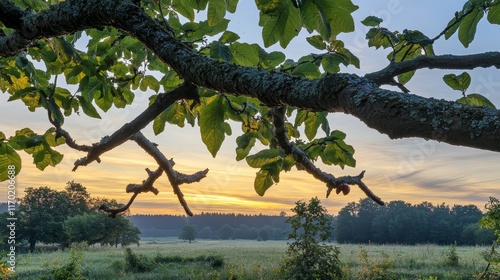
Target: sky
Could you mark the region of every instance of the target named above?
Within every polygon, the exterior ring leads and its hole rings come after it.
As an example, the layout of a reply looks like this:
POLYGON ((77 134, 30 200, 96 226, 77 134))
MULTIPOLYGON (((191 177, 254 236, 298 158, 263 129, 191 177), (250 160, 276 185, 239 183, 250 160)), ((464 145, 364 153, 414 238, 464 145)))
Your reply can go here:
MULTIPOLYGON (((346 142, 355 148, 356 167, 343 170, 337 167, 320 165, 322 169, 337 176, 356 175, 366 169, 364 182, 384 201, 401 200, 412 203, 427 201, 436 204, 476 204, 481 210, 490 196, 500 197, 500 154, 492 152, 413 138, 393 140, 368 127, 354 117, 342 114, 329 114, 330 127, 347 133, 346 142)), ((256 194, 252 185, 257 169, 250 168, 244 160, 237 163, 235 153, 237 133, 227 137, 216 158, 212 158, 202 142, 198 126, 181 128, 168 126, 163 134, 153 136, 151 125, 143 131, 167 156, 175 161, 175 170, 189 174, 209 167, 208 176, 200 182, 181 186, 187 201, 194 213, 211 212, 258 214, 278 214, 282 211, 289 213, 295 201, 319 197, 330 213, 335 214, 348 203, 364 198, 364 193, 354 186, 348 196, 331 194, 330 198, 325 199, 326 187, 307 173, 294 170, 280 175, 280 183, 269 189, 263 198, 256 194)), ((85 186, 92 196, 113 198, 125 204, 130 196, 124 192, 128 183, 141 183, 147 176, 144 168, 156 169, 156 163, 134 143, 128 142, 101 156, 101 164, 95 163, 71 172, 74 161, 86 155, 63 146, 55 148, 64 154, 63 162, 42 172, 35 168, 30 157, 22 152, 23 168, 17 179, 18 196, 22 196, 24 187, 48 186, 61 191, 72 180, 85 186)), ((383 26, 390 30, 417 29, 430 37, 437 35, 465 2, 452 0, 437 1, 388 0, 352 1, 360 7, 353 15, 356 23, 356 32, 340 35, 346 46, 361 59, 361 69, 346 67, 342 71, 361 75, 381 69, 387 65, 386 50, 369 49, 365 37, 367 29, 359 22, 370 14, 384 19, 383 26)), ((124 109, 112 109, 99 120, 75 115, 65 120, 64 128, 81 144, 90 144, 111 133, 145 109, 150 93, 137 93, 134 104, 124 109)), ((7 102, 8 94, 0 94, 0 130, 8 136, 27 126, 42 134, 50 127, 45 112, 39 109, 32 114, 20 101, 7 102)), ((456 35, 446 41, 440 40, 435 46, 436 54, 463 54, 497 50, 500 43, 500 26, 489 25, 484 18, 479 25, 475 40, 467 50, 458 41, 456 35)), ((131 207, 131 214, 184 214, 164 175, 154 185, 161 191, 156 197, 153 193, 140 194, 131 207)), ((461 71, 426 70, 418 72, 407 85, 413 94, 450 100, 457 100, 461 95, 447 87, 442 80, 442 75, 461 71)), ((258 12, 253 1, 241 0, 237 12, 228 16, 231 21, 228 29, 240 34, 242 42, 262 44, 261 29, 258 25, 258 12)), ((477 69, 469 72, 473 78, 468 93, 478 92, 489 98, 496 106, 500 108, 500 75, 497 69, 477 69)), ((309 34, 304 31, 283 52, 290 58, 296 59, 315 51, 304 39, 309 34)), ((0 189, 0 200, 6 196, 6 183, 0 189)), ((274 45, 269 51, 282 49, 274 45)), ((237 125, 233 125, 233 132, 237 132, 237 125)), ((257 146, 250 154, 259 151, 257 146)))

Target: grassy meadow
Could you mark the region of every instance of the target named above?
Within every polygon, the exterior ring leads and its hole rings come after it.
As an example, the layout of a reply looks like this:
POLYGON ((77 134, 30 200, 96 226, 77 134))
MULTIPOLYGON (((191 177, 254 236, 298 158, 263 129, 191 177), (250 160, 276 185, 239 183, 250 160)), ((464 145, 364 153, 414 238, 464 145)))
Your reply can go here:
MULTIPOLYGON (((92 279, 138 279, 142 280, 169 279, 275 279, 279 262, 288 247, 286 241, 253 241, 231 240, 227 241, 213 240, 197 240, 191 244, 172 238, 144 238, 139 247, 135 246, 130 247, 135 255, 144 255, 149 261, 158 256, 179 256, 183 259, 203 255, 218 255, 223 257, 224 265, 218 269, 204 263, 189 262, 171 262, 158 264, 146 272, 127 272, 125 268, 124 248, 104 247, 96 246, 85 249, 82 265, 85 277, 92 279)), ((471 275, 481 273, 486 264, 479 254, 488 247, 456 247, 456 255, 459 263, 449 263, 450 247, 431 245, 408 246, 386 245, 339 245, 346 279, 474 279, 471 275)), ((48 275, 52 269, 67 263, 70 257, 70 250, 18 255, 17 272, 17 279, 36 279, 44 275, 48 275)))

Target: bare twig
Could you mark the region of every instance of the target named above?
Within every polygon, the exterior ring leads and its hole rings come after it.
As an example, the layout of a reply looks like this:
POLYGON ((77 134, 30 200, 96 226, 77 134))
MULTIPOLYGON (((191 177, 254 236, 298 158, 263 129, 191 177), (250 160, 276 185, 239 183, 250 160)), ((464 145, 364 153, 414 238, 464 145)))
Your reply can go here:
POLYGON ((500 52, 487 52, 485 53, 466 55, 450 55, 428 56, 419 56, 413 59, 390 64, 385 68, 376 72, 366 74, 365 77, 373 81, 379 85, 392 83, 394 77, 407 72, 424 68, 435 69, 474 69, 480 67, 493 67, 500 68, 500 52))
POLYGON ((140 132, 136 132, 130 139, 136 142, 140 146, 149 154, 153 157, 160 166, 166 173, 174 192, 177 196, 180 203, 183 207, 187 215, 192 216, 193 214, 189 208, 182 192, 179 185, 183 183, 189 183, 198 182, 205 177, 208 172, 208 169, 201 171, 195 173, 191 175, 188 175, 176 172, 173 168, 172 161, 167 159, 161 151, 140 132))
POLYGON ((153 188, 153 183, 160 177, 163 172, 163 168, 159 168, 153 172, 148 169, 145 170, 148 174, 148 179, 144 180, 142 184, 130 184, 126 187, 126 191, 134 193, 127 204, 120 208, 111 208, 104 204, 97 209, 107 212, 110 217, 115 218, 117 214, 127 211, 135 199, 140 193, 152 191, 156 196, 159 192, 154 186, 153 188))

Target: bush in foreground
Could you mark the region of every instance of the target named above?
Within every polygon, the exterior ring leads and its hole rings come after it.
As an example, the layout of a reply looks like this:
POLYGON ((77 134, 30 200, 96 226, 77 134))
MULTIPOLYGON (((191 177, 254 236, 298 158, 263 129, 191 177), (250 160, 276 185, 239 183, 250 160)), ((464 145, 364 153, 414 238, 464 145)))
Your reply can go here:
POLYGON ((342 275, 341 264, 339 257, 340 252, 338 247, 325 244, 329 240, 332 227, 332 218, 328 215, 327 211, 321 204, 318 198, 312 198, 308 204, 301 201, 296 202, 296 206, 292 210, 295 214, 287 220, 291 227, 292 232, 290 233, 288 238, 294 240, 289 246, 279 272, 280 276, 284 279, 298 279, 302 280, 315 279, 340 279, 342 275))

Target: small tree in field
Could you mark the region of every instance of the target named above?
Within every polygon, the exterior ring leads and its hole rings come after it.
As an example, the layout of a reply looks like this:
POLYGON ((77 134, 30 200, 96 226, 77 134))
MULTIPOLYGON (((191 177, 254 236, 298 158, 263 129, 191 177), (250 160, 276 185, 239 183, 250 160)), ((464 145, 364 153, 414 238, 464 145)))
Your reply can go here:
POLYGON ((482 227, 494 230, 494 233, 497 238, 494 242, 492 246, 491 251, 487 251, 483 253, 483 257, 488 263, 483 273, 478 277, 481 279, 499 279, 500 275, 500 252, 499 254, 498 249, 500 242, 500 200, 494 197, 490 197, 490 201, 485 205, 487 212, 485 216, 479 221, 479 225, 482 227))
POLYGON ((285 279, 336 279, 341 277, 341 272, 339 256, 340 252, 338 247, 325 244, 329 239, 332 228, 331 217, 327 212, 326 208, 322 206, 319 199, 316 197, 310 200, 308 204, 301 201, 296 202, 296 206, 292 210, 295 214, 287 220, 291 227, 292 231, 287 238, 294 241, 290 243, 283 263, 280 270, 281 276, 285 279))
POLYGON ((195 240, 195 239, 197 236, 197 231, 195 227, 189 225, 185 225, 187 226, 184 226, 181 233, 179 237, 179 239, 186 240, 190 241, 188 242, 190 243, 195 240))

